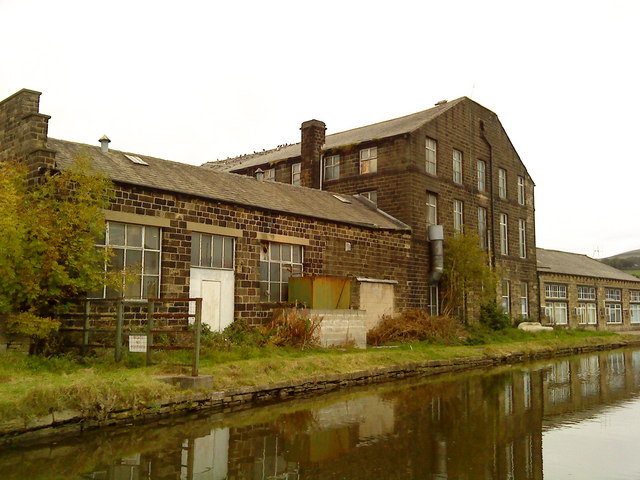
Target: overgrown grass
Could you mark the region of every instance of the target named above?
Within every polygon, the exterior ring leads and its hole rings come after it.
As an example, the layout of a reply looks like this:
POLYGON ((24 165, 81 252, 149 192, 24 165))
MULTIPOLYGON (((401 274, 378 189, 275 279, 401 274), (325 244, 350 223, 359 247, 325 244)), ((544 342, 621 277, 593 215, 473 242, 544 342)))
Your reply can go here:
MULTIPOLYGON (((612 343, 624 338, 614 333, 573 330, 559 330, 530 333, 511 328, 501 331, 477 330, 471 332, 471 338, 477 338, 483 344, 450 346, 416 342, 396 345, 392 348, 370 348, 366 350, 344 349, 300 349, 270 346, 258 347, 247 344, 219 346, 210 345, 202 349, 200 373, 214 376, 214 389, 219 390, 245 386, 314 378, 329 374, 339 374, 425 360, 501 354, 519 351, 528 352, 566 346, 594 343, 612 343)), ((0 369, 0 422, 32 418, 36 416, 68 409, 78 410, 97 419, 113 410, 151 405, 159 399, 177 393, 173 386, 157 381, 155 377, 177 369, 164 366, 142 367, 143 354, 128 356, 126 361, 117 365, 107 356, 88 358, 68 356, 46 358, 9 354, 1 356, 0 369)), ((165 361, 186 360, 168 354, 153 358, 165 361)))

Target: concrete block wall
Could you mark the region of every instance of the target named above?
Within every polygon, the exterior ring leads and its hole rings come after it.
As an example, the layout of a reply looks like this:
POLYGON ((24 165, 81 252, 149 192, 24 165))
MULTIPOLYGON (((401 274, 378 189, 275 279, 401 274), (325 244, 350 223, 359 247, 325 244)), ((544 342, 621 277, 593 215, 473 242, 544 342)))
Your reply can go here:
POLYGON ((357 348, 366 348, 367 319, 365 311, 359 310, 326 310, 312 309, 307 312, 312 317, 316 317, 321 318, 320 329, 320 343, 323 347, 340 346, 354 346, 357 348))

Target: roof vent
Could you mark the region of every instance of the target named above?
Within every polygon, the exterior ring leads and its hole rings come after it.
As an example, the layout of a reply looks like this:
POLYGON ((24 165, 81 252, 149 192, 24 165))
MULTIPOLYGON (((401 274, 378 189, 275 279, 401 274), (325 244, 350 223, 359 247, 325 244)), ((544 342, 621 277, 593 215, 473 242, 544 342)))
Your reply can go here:
POLYGON ((148 166, 149 164, 137 156, 126 154, 123 155, 132 162, 136 164, 148 166))
POLYGON ((334 194, 332 196, 344 203, 350 204, 351 202, 351 201, 344 197, 340 195, 334 194))
POLYGON ((255 176, 256 180, 260 181, 261 183, 264 179, 264 172, 261 168, 259 168, 254 171, 255 176))
POLYGON ((109 138, 105 135, 103 135, 99 140, 99 141, 101 145, 101 151, 105 153, 107 153, 109 150, 108 144, 111 142, 109 138))
POLYGON ((445 104, 448 103, 448 100, 444 99, 446 100, 441 100, 435 103, 436 106, 440 106, 445 104))

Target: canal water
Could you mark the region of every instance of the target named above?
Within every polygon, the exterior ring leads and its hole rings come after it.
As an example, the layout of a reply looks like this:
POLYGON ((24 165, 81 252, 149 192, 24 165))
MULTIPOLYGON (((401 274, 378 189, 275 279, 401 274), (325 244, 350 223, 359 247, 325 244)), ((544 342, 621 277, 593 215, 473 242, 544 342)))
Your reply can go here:
POLYGON ((234 412, 194 415, 141 426, 131 426, 89 433, 65 441, 0 449, 0 477, 4 479, 204 480, 243 479, 470 479, 640 479, 640 348, 619 350, 471 372, 345 390, 314 399, 298 400, 234 412))

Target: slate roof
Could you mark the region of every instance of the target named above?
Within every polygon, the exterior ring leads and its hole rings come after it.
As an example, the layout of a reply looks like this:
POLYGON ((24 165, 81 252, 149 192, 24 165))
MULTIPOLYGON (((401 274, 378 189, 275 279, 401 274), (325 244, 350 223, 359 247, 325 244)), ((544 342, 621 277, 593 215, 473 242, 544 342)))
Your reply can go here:
POLYGON ((251 177, 217 171, 207 168, 135 154, 113 150, 106 153, 102 152, 101 147, 49 138, 48 147, 56 152, 57 168, 66 169, 72 164, 75 154, 86 153, 92 158, 95 171, 104 175, 117 183, 134 185, 195 196, 213 200, 265 210, 274 211, 361 226, 368 228, 394 230, 411 230, 407 225, 379 210, 370 202, 358 196, 342 195, 351 203, 344 203, 329 192, 274 182, 260 182, 251 177), (136 164, 125 157, 125 153, 139 157, 149 165, 136 164))
POLYGON ((585 255, 546 249, 537 248, 537 269, 539 273, 554 273, 578 276, 583 276, 635 282, 640 283, 640 279, 589 257, 585 255))
MULTIPOLYGON (((445 112, 464 100, 468 100, 467 96, 456 99, 436 106, 427 110, 401 117, 366 126, 360 127, 326 136, 324 146, 325 150, 347 145, 357 144, 365 141, 386 138, 405 133, 411 132, 445 112)), ((223 171, 229 171, 261 165, 299 156, 301 155, 301 143, 287 145, 270 150, 214 162, 207 162, 203 166, 223 171)))

